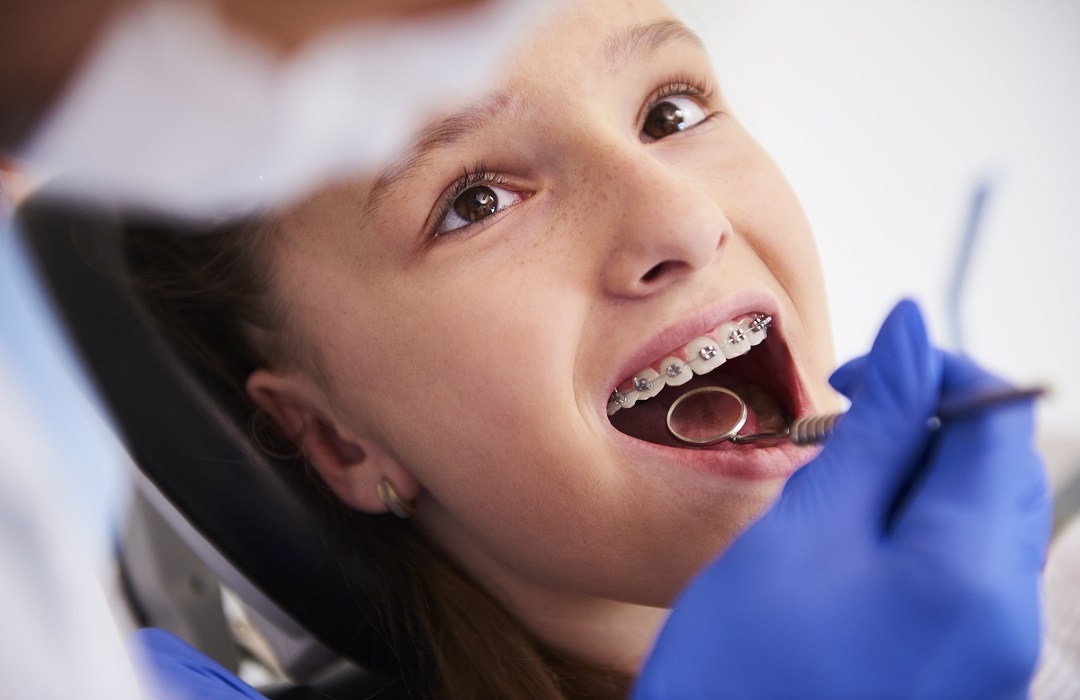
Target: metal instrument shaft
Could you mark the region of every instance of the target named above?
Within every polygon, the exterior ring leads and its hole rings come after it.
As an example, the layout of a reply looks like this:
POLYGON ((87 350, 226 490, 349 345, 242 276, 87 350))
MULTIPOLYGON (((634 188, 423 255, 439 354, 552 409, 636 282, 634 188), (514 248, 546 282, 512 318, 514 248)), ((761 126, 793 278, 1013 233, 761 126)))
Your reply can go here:
MULTIPOLYGON (((745 402, 732 391, 718 387, 705 387, 689 392, 677 400, 668 411, 666 420, 669 433, 681 443, 695 447, 705 447, 727 441, 737 444, 748 444, 788 440, 798 445, 817 445, 828 439, 843 416, 843 412, 797 418, 781 430, 742 435, 738 433, 746 419, 745 402), (687 436, 678 428, 679 408, 712 396, 730 404, 735 401, 741 403, 741 419, 720 421, 710 435, 687 436)), ((936 414, 928 420, 928 428, 938 429, 945 423, 1003 404, 1036 399, 1048 393, 1048 389, 1043 386, 1015 388, 1009 387, 943 399, 936 414)))

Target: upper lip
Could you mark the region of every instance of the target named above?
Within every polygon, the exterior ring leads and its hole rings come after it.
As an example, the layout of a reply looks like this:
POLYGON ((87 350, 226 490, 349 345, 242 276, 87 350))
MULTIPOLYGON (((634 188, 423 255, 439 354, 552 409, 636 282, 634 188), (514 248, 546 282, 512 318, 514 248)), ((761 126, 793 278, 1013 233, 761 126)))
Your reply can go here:
POLYGON ((606 388, 601 405, 605 409, 611 393, 615 388, 641 370, 667 355, 680 349, 692 340, 716 328, 726 322, 749 313, 758 312, 773 316, 775 329, 777 312, 775 300, 761 294, 747 294, 723 300, 704 309, 694 311, 656 333, 626 356, 606 380, 606 388))

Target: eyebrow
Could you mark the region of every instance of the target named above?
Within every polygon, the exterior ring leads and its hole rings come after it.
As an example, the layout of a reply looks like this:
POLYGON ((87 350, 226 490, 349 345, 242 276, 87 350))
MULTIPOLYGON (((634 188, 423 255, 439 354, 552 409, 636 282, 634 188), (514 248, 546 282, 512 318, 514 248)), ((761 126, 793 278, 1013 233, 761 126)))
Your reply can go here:
POLYGON ((666 44, 676 42, 687 42, 704 51, 705 47, 700 37, 682 22, 675 20, 660 20, 632 26, 616 32, 607 40, 603 53, 609 71, 615 73, 633 58, 654 52, 666 44))
MULTIPOLYGON (((472 104, 454 114, 434 121, 421 128, 413 145, 400 157, 376 174, 368 194, 365 209, 369 215, 377 208, 386 192, 397 182, 409 179, 422 167, 433 152, 456 145, 492 122, 497 116, 520 109, 523 104, 522 96, 517 93, 500 91, 478 103, 472 104)), ((698 35, 681 22, 674 20, 659 20, 632 26, 613 33, 604 44, 603 52, 605 67, 609 73, 615 74, 632 58, 649 54, 672 42, 687 42, 705 51, 704 44, 698 35)))

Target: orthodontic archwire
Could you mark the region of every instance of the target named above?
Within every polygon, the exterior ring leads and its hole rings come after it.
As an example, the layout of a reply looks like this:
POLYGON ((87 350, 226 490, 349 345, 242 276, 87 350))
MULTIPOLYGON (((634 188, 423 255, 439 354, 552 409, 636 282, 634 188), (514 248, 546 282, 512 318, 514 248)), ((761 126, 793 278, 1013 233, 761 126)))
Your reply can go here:
MULTIPOLYGON (((757 313, 746 328, 737 327, 729 333, 727 340, 721 343, 707 345, 699 349, 695 357, 690 358, 685 362, 674 362, 661 369, 669 377, 676 377, 689 368, 694 361, 707 361, 716 357, 725 347, 739 344, 749 339, 748 333, 766 333, 771 325, 773 319, 770 315, 757 313)), ((653 388, 655 381, 642 377, 634 377, 632 381, 635 390, 640 393, 646 392, 653 388)), ((609 397, 608 403, 618 406, 624 405, 629 397, 616 387, 609 397)))

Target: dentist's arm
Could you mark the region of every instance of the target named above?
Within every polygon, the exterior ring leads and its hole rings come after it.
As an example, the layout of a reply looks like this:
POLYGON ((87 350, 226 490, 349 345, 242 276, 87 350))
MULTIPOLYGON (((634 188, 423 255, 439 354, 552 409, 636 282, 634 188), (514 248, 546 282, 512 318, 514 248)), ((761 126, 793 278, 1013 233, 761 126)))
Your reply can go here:
POLYGON ((966 360, 932 350, 916 307, 905 301, 887 319, 869 355, 840 369, 832 384, 852 399, 852 407, 818 458, 795 475, 774 507, 695 580, 679 599, 633 692, 637 700, 705 698, 941 698, 1024 698, 1039 651, 1039 579, 1049 532, 1050 501, 1041 463, 1032 448, 1032 410, 1029 402, 1000 406, 951 422, 934 432, 926 425, 942 399, 1002 387, 1002 383, 966 360))

